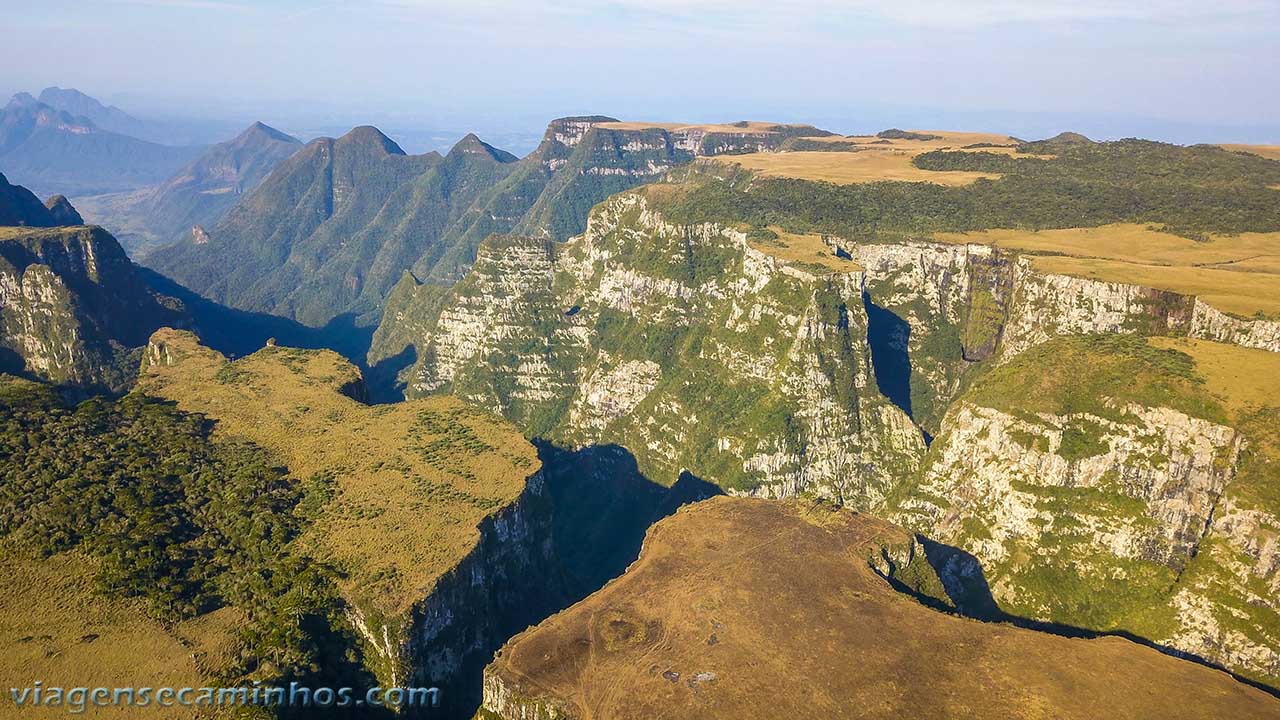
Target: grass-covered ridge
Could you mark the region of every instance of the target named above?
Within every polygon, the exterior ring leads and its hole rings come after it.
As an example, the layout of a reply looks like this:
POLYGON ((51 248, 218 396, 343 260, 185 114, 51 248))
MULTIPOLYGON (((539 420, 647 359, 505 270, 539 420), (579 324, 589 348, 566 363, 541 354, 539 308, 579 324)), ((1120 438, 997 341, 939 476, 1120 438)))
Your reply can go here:
POLYGON ((913 569, 933 573, 920 554, 910 555, 911 536, 881 520, 847 511, 827 512, 803 504, 740 498, 714 498, 684 508, 650 528, 641 556, 624 575, 580 603, 510 640, 488 670, 492 706, 500 697, 505 715, 480 713, 480 717, 602 717, 631 720, 659 717, 720 717, 747 720, 782 717, 809 720, 843 717, 922 718, 1266 717, 1275 712, 1276 700, 1220 673, 1117 638, 1075 639, 943 614, 893 589, 880 573, 910 581, 913 569))
POLYGON ((305 490, 315 519, 300 540, 310 553, 336 565, 343 574, 338 584, 344 596, 387 616, 403 613, 428 594, 436 580, 466 556, 479 541, 478 523, 516 500, 539 465, 534 447, 506 422, 449 397, 431 397, 394 405, 368 406, 344 393, 359 394, 360 371, 335 353, 270 346, 233 362, 204 347, 191 334, 163 329, 153 337, 152 348, 164 360, 150 363, 139 382, 139 391, 174 401, 184 410, 203 412, 215 421, 218 436, 250 440, 273 453, 305 490))

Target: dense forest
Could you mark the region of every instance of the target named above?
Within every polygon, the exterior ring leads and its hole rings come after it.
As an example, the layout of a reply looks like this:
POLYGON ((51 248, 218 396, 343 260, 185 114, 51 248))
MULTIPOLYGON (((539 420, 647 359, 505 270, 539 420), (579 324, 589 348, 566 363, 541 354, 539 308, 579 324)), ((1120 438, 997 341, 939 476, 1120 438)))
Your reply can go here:
POLYGON ((16 547, 47 556, 74 549, 98 559, 97 589, 105 594, 143 598, 155 618, 169 623, 232 604, 247 615, 240 666, 224 669, 229 677, 283 678, 304 676, 320 671, 335 596, 328 571, 298 552, 295 539, 308 521, 309 497, 256 446, 210 440, 211 422, 145 396, 130 395, 116 401, 95 398, 69 408, 46 386, 2 376, 0 380, 0 536, 16 547))

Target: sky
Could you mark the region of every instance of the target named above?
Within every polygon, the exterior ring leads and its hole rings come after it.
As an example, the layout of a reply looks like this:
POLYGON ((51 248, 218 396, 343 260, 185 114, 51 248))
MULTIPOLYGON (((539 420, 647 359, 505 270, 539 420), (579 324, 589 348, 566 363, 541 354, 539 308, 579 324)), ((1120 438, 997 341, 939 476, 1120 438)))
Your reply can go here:
POLYGON ((348 2, 277 0, 0 0, 0 92, 57 86, 77 88, 137 115, 166 115, 240 123, 261 119, 307 136, 368 122, 410 135, 422 146, 473 130, 526 152, 550 118, 591 112, 628 119, 701 122, 746 119, 811 122, 841 132, 875 131, 888 126, 1001 131, 1029 138, 1071 128, 1100 138, 1138 136, 1177 141, 1280 142, 1280 0, 794 0, 361 0, 348 2))

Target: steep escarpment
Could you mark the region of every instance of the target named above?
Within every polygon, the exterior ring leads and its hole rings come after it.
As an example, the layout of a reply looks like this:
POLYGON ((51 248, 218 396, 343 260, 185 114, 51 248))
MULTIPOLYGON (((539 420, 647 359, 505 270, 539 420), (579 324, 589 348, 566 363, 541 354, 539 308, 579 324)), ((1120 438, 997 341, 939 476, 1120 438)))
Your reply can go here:
POLYGON ((868 718, 941 717, 959 712, 975 718, 1037 717, 1088 718, 1107 716, 1141 718, 1270 717, 1280 701, 1214 670, 1187 663, 1118 638, 1072 639, 939 613, 892 589, 880 570, 923 562, 909 532, 868 516, 811 505, 721 497, 687 507, 651 529, 639 560, 620 579, 578 604, 512 639, 486 671, 481 717, 491 720, 684 717, 769 718, 868 718))
MULTIPOLYGON (((536 201, 527 209, 517 225, 495 231, 564 240, 583 231, 589 210, 597 203, 618 192, 655 180, 672 168, 689 162, 698 157, 772 150, 793 136, 821 136, 830 134, 807 125, 784 125, 746 122, 729 125, 680 125, 619 122, 603 116, 561 119, 551 124, 540 147, 523 162, 525 172, 512 179, 523 185, 542 185, 536 201)), ((498 189, 493 200, 506 207, 510 203, 509 189, 498 189)))
POLYGON ((184 315, 167 300, 150 291, 113 237, 99 227, 33 229, 8 227, 0 229, 0 344, 4 349, 4 367, 7 372, 29 374, 58 384, 118 392, 131 384, 137 360, 137 351, 157 327, 186 323, 184 315))
MULTIPOLYGON (((446 390, 512 419, 530 435, 549 437, 573 447, 614 442, 635 454, 645 475, 669 485, 683 470, 730 489, 779 496, 815 491, 861 507, 875 506, 897 473, 910 472, 924 444, 907 417, 877 391, 865 339, 867 333, 858 266, 834 256, 817 237, 778 237, 756 240, 723 225, 672 225, 650 206, 646 191, 619 195, 594 210, 587 232, 567 245, 517 236, 498 236, 483 247, 472 272, 443 299, 422 285, 423 302, 403 301, 385 324, 418 329, 411 352, 418 360, 404 377, 410 397, 446 390)), ((404 352, 394 343, 374 348, 373 360, 404 352)), ((411 334, 383 327, 380 338, 409 342, 411 334)))
MULTIPOLYGON (((1274 687, 1280 682, 1280 580, 1275 549, 1280 510, 1275 494, 1275 445, 1266 423, 1276 415, 1274 387, 1239 387, 1243 376, 1270 377, 1280 366, 1280 354, 1198 341, 1158 340, 1177 349, 1159 349, 1141 338, 1099 335, 1060 338, 1032 348, 980 378, 950 409, 916 479, 889 503, 895 520, 967 552, 985 572, 991 595, 1005 614, 1087 631, 1128 633, 1176 653, 1186 653, 1274 687)), ((988 590, 958 576, 944 577, 957 595, 979 603, 988 590)), ((963 561, 954 569, 972 571, 963 561)))
POLYGON ((565 602, 563 578, 554 558, 546 489, 537 452, 509 424, 444 395, 387 406, 369 406, 355 400, 362 383, 358 370, 334 353, 269 346, 233 362, 199 345, 192 335, 164 329, 154 335, 147 351, 138 391, 175 402, 183 410, 201 412, 216 422, 216 437, 252 441, 274 454, 306 492, 311 524, 298 541, 309 556, 341 571, 336 580, 346 620, 362 639, 364 663, 383 685, 439 685, 447 706, 461 711, 479 701, 479 669, 503 640, 565 602))
POLYGON ((1274 350, 1278 322, 1227 315, 1194 295, 1126 283, 1056 274, 1038 267, 1039 256, 982 243, 929 241, 865 242, 834 235, 798 234, 770 226, 747 232, 719 223, 671 223, 665 216, 687 187, 658 184, 641 193, 624 193, 598 207, 586 232, 566 245, 510 235, 490 239, 468 277, 450 291, 405 276, 378 332, 370 362, 398 357, 416 366, 401 377, 410 395, 447 389, 515 420, 531 435, 549 434, 570 443, 616 442, 635 451, 646 466, 671 478, 683 468, 730 486, 782 495, 826 484, 828 494, 847 494, 831 485, 858 465, 888 467, 887 475, 913 466, 908 417, 928 436, 936 435, 953 399, 990 368, 1059 335, 1102 333, 1203 337, 1274 350), (697 407, 718 417, 751 419, 746 444, 731 432, 700 437, 697 407), (790 444, 801 421, 810 437, 841 436, 829 447, 790 444), (838 447, 880 447, 887 455, 867 455, 838 447), (787 400, 774 404, 765 387, 776 387, 787 400), (709 398, 689 406, 687 396, 709 398), (805 356, 817 364, 802 370, 805 356), (755 480, 729 480, 740 473, 755 480))
POLYGON ((1103 333, 1185 336, 1280 352, 1280 321, 1264 317, 1247 318, 1225 313, 1193 294, 1146 286, 1138 282, 1118 282, 1055 273, 1038 266, 1038 256, 980 243, 928 242, 866 243, 830 236, 830 243, 865 268, 865 291, 882 388, 930 434, 936 434, 949 405, 966 384, 989 367, 1060 335, 1103 333))

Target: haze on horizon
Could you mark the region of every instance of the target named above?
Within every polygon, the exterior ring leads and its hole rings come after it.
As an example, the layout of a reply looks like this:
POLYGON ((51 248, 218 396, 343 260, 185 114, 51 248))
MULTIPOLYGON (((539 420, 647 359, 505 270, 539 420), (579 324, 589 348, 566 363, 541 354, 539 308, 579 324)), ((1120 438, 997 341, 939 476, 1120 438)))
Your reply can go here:
POLYGON ((801 0, 787 4, 754 0, 557 0, 363 0, 352 2, 281 0, 0 0, 7 32, 0 50, 0 92, 37 91, 46 86, 74 87, 137 115, 199 118, 235 126, 258 118, 305 137, 364 123, 421 134, 405 148, 420 151, 472 130, 521 154, 529 150, 550 117, 597 112, 630 119, 700 121, 746 118, 810 122, 841 132, 874 131, 888 126, 981 129, 1035 137, 1070 128, 1102 138, 1140 136, 1177 141, 1280 142, 1280 97, 1274 77, 1280 66, 1280 4, 1267 0, 1153 0, 1135 8, 1104 0, 801 0))

